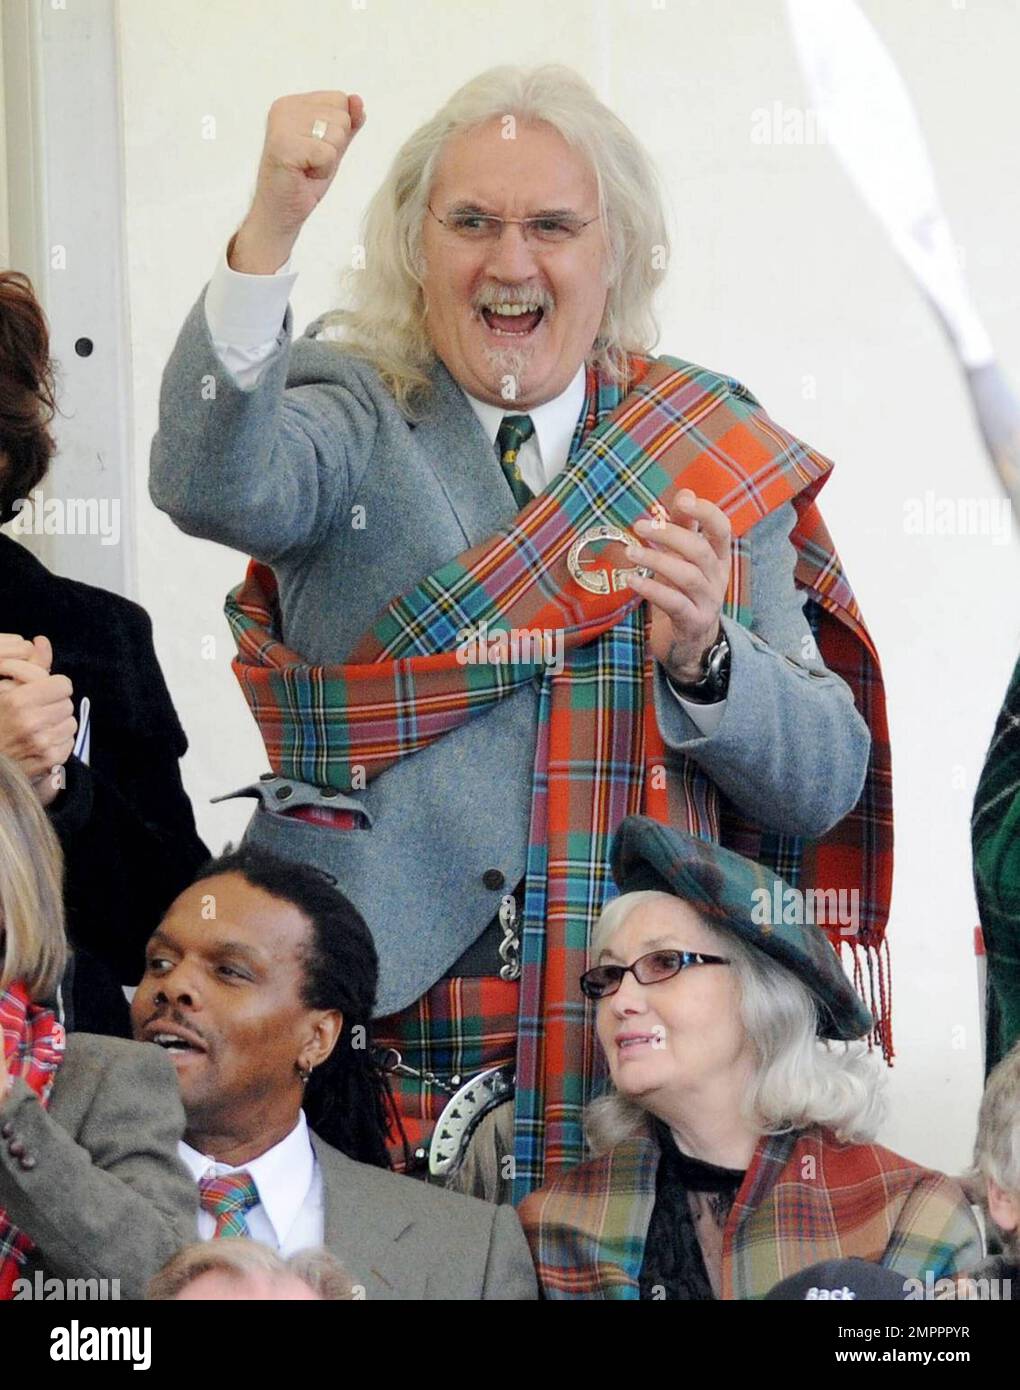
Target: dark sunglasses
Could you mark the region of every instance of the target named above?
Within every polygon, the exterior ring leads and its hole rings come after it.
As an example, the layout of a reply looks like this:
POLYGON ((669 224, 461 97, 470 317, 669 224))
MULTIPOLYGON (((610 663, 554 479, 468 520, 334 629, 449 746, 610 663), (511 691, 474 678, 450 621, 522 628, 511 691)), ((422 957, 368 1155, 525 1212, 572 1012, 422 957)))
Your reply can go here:
POLYGON ((684 950, 659 950, 644 955, 628 966, 609 964, 595 966, 580 977, 580 987, 585 996, 594 1000, 605 998, 617 992, 626 973, 631 972, 640 985, 649 985, 670 979, 691 966, 716 964, 725 965, 730 963, 729 959, 703 953, 684 950))

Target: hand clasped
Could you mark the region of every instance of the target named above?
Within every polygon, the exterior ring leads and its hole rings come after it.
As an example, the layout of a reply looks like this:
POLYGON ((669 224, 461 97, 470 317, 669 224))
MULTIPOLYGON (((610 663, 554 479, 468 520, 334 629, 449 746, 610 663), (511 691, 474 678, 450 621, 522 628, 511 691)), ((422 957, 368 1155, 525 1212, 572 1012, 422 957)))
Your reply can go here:
POLYGON ((652 579, 631 575, 627 583, 648 601, 652 610, 651 651, 674 681, 691 684, 702 676, 701 656, 720 636, 720 615, 729 582, 731 563, 731 529, 727 516, 714 504, 698 497, 689 489, 680 489, 675 496, 669 513, 671 519, 642 519, 634 523, 634 529, 646 544, 627 547, 627 559, 653 571, 652 579))

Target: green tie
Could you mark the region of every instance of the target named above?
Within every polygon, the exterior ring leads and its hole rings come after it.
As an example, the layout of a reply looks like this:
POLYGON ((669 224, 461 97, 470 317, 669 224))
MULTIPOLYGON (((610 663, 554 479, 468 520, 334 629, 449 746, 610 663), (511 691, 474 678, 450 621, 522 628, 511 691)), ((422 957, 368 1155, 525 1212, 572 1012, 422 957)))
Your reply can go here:
POLYGON ((503 418, 497 434, 496 442, 500 457, 500 465, 520 510, 535 496, 522 477, 517 461, 520 448, 534 433, 534 425, 529 415, 508 415, 503 418))

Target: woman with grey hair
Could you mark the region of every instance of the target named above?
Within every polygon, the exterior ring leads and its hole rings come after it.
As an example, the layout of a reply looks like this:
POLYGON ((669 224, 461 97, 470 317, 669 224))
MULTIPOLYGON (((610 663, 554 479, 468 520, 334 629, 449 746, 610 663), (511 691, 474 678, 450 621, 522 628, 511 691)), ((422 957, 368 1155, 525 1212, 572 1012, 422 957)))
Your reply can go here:
POLYGON ((762 1297, 777 1282, 823 1259, 864 1259, 921 1280, 962 1270, 980 1247, 977 1226, 957 1184, 870 1142, 881 1111, 876 1076, 869 1057, 844 1045, 869 1033, 872 1022, 819 925, 790 921, 800 896, 758 863, 643 817, 630 817, 617 832, 612 851, 613 874, 621 891, 599 918, 581 988, 595 1003, 597 1036, 607 1059, 613 1090, 587 1110, 589 1136, 596 1156, 524 1201, 520 1211, 547 1298, 732 1299, 762 1297))

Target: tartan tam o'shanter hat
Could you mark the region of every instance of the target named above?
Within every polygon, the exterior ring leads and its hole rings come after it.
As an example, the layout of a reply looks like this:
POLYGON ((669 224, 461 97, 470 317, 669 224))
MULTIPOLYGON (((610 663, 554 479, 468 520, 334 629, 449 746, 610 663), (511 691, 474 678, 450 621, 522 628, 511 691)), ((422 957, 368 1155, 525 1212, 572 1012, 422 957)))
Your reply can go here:
POLYGON ((693 906, 709 925, 732 934, 786 967, 807 986, 819 1005, 819 1037, 848 1041, 863 1037, 874 1028, 874 1020, 843 969, 835 949, 813 917, 817 898, 794 889, 772 870, 718 844, 675 829, 649 817, 636 815, 624 818, 614 835, 611 850, 612 875, 621 893, 653 889, 679 897, 693 906))

